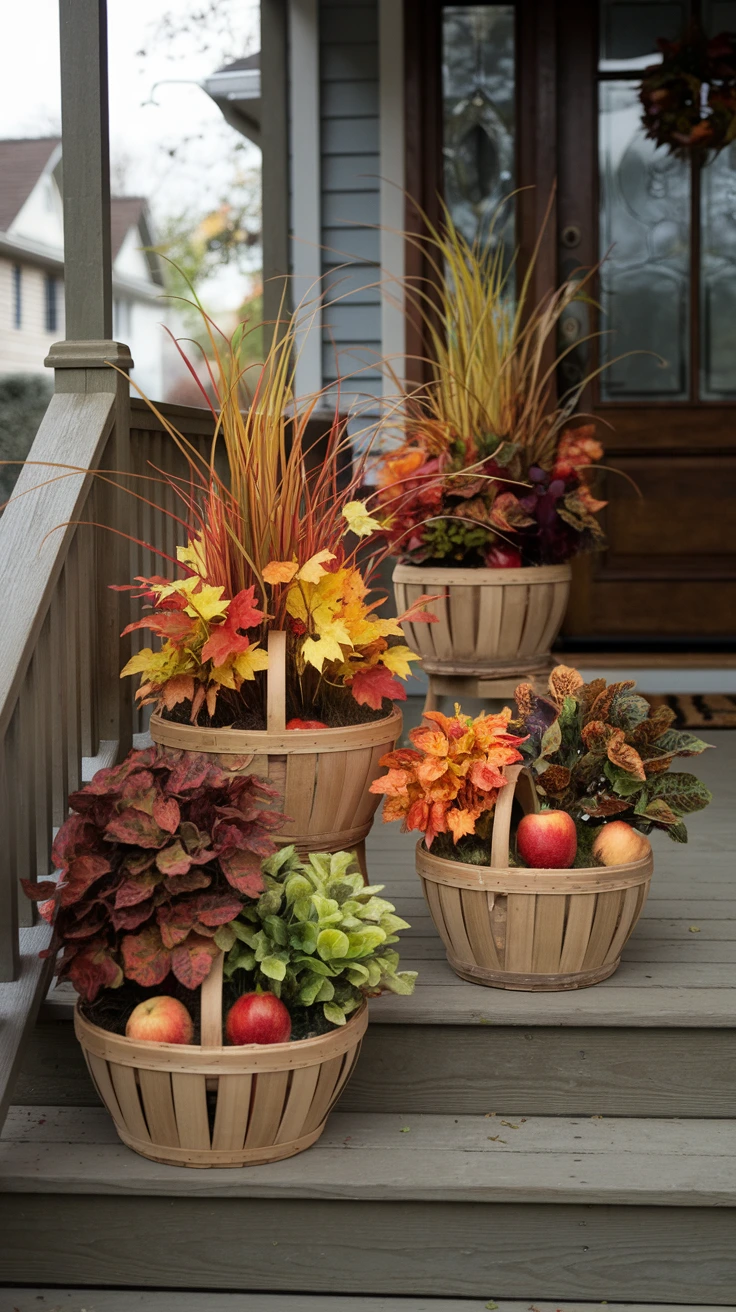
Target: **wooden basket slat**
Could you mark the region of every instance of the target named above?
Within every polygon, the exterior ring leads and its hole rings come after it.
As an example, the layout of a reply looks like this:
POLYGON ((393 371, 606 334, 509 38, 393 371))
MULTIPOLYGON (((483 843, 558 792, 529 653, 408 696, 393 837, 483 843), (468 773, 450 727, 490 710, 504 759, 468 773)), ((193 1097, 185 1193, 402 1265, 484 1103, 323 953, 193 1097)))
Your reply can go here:
POLYGON ((251 1111, 245 1141, 245 1149, 261 1148, 274 1143, 280 1125, 289 1079, 289 1072, 284 1070, 259 1074, 255 1077, 251 1111))
POLYGON ((464 979, 494 987, 542 991, 584 987, 604 979, 618 967, 621 951, 637 922, 647 898, 653 870, 651 853, 638 861, 616 867, 596 867, 566 870, 542 870, 503 866, 508 851, 512 806, 516 799, 526 813, 537 808, 538 800, 527 772, 517 765, 505 768, 509 784, 500 793, 495 812, 490 865, 484 867, 438 858, 418 843, 416 851, 417 869, 433 922, 443 940, 451 967, 464 979))
MULTIPOLYGON (((283 806, 287 819, 282 831, 283 835, 291 836, 310 832, 312 825, 315 773, 315 758, 311 755, 292 755, 285 759, 285 782, 283 806)), ((266 758, 265 773, 277 787, 279 786, 272 767, 273 758, 266 758)))
POLYGON ((582 968, 587 969, 593 968, 605 960, 619 921, 623 900, 620 889, 609 892, 602 892, 597 895, 596 907, 582 968))
POLYGON ((549 651, 558 634, 565 616, 569 600, 570 584, 569 580, 553 584, 553 592, 548 614, 546 625, 539 639, 539 649, 543 651, 549 651))
POLYGON ((151 1139, 141 1103, 135 1068, 109 1062, 110 1074, 126 1129, 139 1140, 150 1143, 151 1139))
POLYGON ((125 1125, 125 1119, 120 1107, 112 1081, 108 1063, 103 1059, 85 1050, 84 1056, 94 1084, 101 1099, 109 1111, 116 1125, 125 1125))
POLYGON ((274 1142, 280 1144, 288 1142, 297 1137, 305 1123, 312 1103, 321 1068, 317 1065, 293 1071, 291 1083, 284 1106, 281 1121, 274 1142))
POLYGON ((307 1134, 317 1127, 327 1116, 335 1089, 345 1060, 345 1055, 341 1054, 323 1063, 320 1069, 319 1075, 312 1102, 303 1127, 303 1132, 307 1134))
POLYGON ((177 1130, 178 1141, 197 1149, 209 1149, 211 1145, 207 1104, 206 1077, 200 1074, 186 1073, 172 1073, 170 1077, 177 1130))
POLYGON ((369 784, 381 774, 380 760, 386 751, 393 750, 393 743, 390 747, 376 746, 364 753, 361 761, 356 758, 355 772, 362 771, 365 784, 355 812, 355 825, 360 826, 366 826, 368 833, 380 800, 380 796, 369 792, 369 784))
POLYGON ((451 588, 449 598, 450 624, 453 654, 463 659, 472 659, 476 650, 478 605, 477 590, 466 588, 451 588))
POLYGON ((141 1069, 139 1075, 141 1099, 152 1142, 167 1147, 179 1147, 180 1143, 171 1084, 171 1074, 167 1071, 154 1071, 141 1069))
POLYGON ((498 656, 507 661, 518 655, 527 654, 522 651, 522 636, 525 624, 529 602, 529 589, 522 585, 509 585, 502 590, 502 614, 498 656))
POLYGON ((555 583, 543 583, 534 589, 532 602, 531 590, 524 624, 521 636, 519 649, 522 654, 532 654, 545 649, 542 643, 548 624, 554 601, 555 583))
MULTIPOLYGON (((316 758, 316 769, 313 784, 313 797, 310 827, 313 832, 322 833, 340 829, 337 819, 337 803, 347 772, 363 774, 363 752, 342 752, 328 754, 316 758)), ((361 807, 359 802, 356 815, 348 817, 350 825, 362 823, 358 816, 361 807)), ((372 800, 375 796, 369 794, 372 800)))
POLYGON ((564 895, 555 895, 537 899, 538 913, 531 969, 533 973, 542 975, 555 973, 559 971, 566 919, 568 898, 564 895))
POLYGON ((454 955, 462 959, 467 959, 472 956, 472 950, 462 913, 462 905, 459 889, 450 889, 439 884, 438 889, 440 903, 445 923, 454 955))
POLYGON ((496 948, 492 933, 486 893, 461 888, 460 892, 463 916, 473 958, 481 965, 491 969, 501 969, 496 948))
POLYGON ((218 1077, 217 1092, 217 1101, 212 1138, 212 1150, 238 1153, 244 1147, 251 1102, 252 1075, 248 1074, 228 1074, 218 1077))
POLYGON ((582 971, 594 915, 597 896, 594 892, 570 896, 564 939, 559 968, 561 974, 572 974, 582 971))

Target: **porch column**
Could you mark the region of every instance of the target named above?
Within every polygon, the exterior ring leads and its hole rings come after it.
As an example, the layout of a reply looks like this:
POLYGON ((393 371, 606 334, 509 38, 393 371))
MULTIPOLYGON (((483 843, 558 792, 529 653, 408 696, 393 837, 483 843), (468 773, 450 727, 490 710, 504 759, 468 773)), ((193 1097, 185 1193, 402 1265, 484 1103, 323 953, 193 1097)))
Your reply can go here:
MULTIPOLYGON (((55 371, 55 390, 61 393, 115 393, 115 427, 100 467, 123 473, 129 468, 130 406, 127 372, 133 365, 128 346, 112 341, 112 264, 111 260, 107 16, 106 0, 59 0, 62 128, 62 177, 64 229, 65 342, 53 344, 45 363, 55 371)), ((117 740, 122 755, 130 748, 132 724, 130 691, 119 678, 121 651, 119 635, 126 621, 126 595, 110 592, 108 584, 128 581, 129 549, 126 540, 104 529, 80 528, 80 533, 94 535, 94 555, 98 609, 98 703, 90 734, 93 753, 99 740, 117 740)), ((94 490, 96 522, 122 529, 130 519, 133 499, 100 480, 94 490)))
MULTIPOLYGON (((288 19, 287 0, 261 0, 261 50, 260 59, 261 81, 262 211, 263 293, 264 321, 274 323, 278 317, 285 280, 289 272, 289 176, 287 90, 288 80, 287 41, 288 19)), ((284 309, 289 309, 291 297, 287 296, 284 309)))

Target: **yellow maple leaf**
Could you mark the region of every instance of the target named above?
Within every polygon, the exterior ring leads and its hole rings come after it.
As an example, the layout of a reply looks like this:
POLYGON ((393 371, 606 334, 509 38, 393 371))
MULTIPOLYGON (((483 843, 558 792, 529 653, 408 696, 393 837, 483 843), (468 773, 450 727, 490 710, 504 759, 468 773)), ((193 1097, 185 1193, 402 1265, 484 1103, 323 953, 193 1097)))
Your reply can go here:
POLYGON ((375 623, 379 636, 404 636, 403 630, 396 619, 382 619, 376 618, 375 623))
POLYGON ((266 583, 272 585, 291 582, 297 573, 298 567, 297 562, 282 561, 278 562, 271 562, 263 569, 263 578, 266 583))
POLYGON ((168 640, 159 651, 153 651, 150 647, 143 648, 130 659, 121 672, 120 678, 139 673, 156 685, 161 685, 175 675, 188 672, 193 668, 192 658, 187 654, 181 652, 168 640))
POLYGON ((200 578, 206 578, 206 561, 204 549, 203 534, 200 533, 189 539, 186 546, 179 545, 176 550, 178 561, 192 569, 200 578))
POLYGON ((406 645, 396 645, 387 649, 380 658, 381 662, 395 674, 401 678, 407 678, 411 673, 410 661, 416 661, 421 658, 406 645))
POLYGON ((374 532, 381 529, 381 523, 370 515, 364 502, 357 500, 353 500, 345 505, 342 512, 343 516, 347 522, 350 531, 359 537, 369 536, 374 532))
POLYGON ((268 653, 257 644, 252 644, 246 651, 238 654, 233 661, 235 670, 242 680, 254 681, 256 671, 263 670, 268 667, 268 653))
POLYGON ((200 618, 208 622, 214 619, 222 619, 226 615, 229 605, 229 600, 222 597, 224 590, 222 586, 203 585, 199 591, 190 593, 189 602, 185 609, 186 614, 195 618, 200 618))
MULTIPOLYGON (((318 638, 307 637, 304 641, 302 647, 303 658, 306 663, 311 665, 320 672, 326 661, 343 661, 343 652, 339 640, 335 633, 323 632, 318 638)), ((346 646, 351 646, 349 639, 346 634, 346 646)), ((336 624, 335 628, 340 629, 336 624)))
POLYGON ((188 597, 200 586, 201 581, 199 577, 191 576, 184 579, 174 581, 167 584, 153 584, 151 589, 155 594, 159 602, 171 596, 177 594, 188 597))
POLYGON ((303 582, 317 584, 320 580, 327 572, 324 567, 325 562, 335 559, 334 554, 328 550, 324 549, 312 556, 296 573, 296 578, 303 582))
POLYGON ((210 683, 225 687, 230 689, 237 690, 238 685, 236 681, 235 673, 232 661, 228 660, 223 664, 212 669, 210 677, 210 683))

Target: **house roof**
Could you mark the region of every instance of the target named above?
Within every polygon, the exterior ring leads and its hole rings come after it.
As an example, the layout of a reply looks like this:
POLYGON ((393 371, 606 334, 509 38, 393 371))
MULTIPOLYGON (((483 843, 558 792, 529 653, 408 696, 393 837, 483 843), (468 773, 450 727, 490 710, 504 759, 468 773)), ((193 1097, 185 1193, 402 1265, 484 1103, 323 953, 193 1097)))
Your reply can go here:
POLYGON ((43 138, 0 139, 0 231, 7 231, 31 193, 38 180, 60 142, 58 137, 43 138))
POLYGON ((111 197, 110 207, 111 213, 111 257, 114 261, 130 228, 141 224, 146 204, 145 198, 132 196, 111 197))
POLYGON ((233 60, 217 69, 216 73, 243 71, 245 70, 260 69, 260 51, 251 55, 233 60))

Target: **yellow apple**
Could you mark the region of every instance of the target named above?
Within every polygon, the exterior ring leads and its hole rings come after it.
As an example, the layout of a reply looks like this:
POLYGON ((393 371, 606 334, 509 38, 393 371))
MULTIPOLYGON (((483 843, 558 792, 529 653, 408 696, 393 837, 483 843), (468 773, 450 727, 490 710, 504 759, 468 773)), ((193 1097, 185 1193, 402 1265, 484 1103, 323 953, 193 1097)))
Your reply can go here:
POLYGON ((593 854, 604 866, 613 866, 632 863, 648 856, 652 849, 647 837, 624 821, 616 820, 605 824, 598 833, 593 844, 593 854))
POLYGON ((129 1017, 126 1027, 126 1037, 139 1041, 178 1044, 191 1044, 194 1032, 192 1019, 186 1007, 174 997, 164 995, 150 998, 138 1004, 129 1017))

